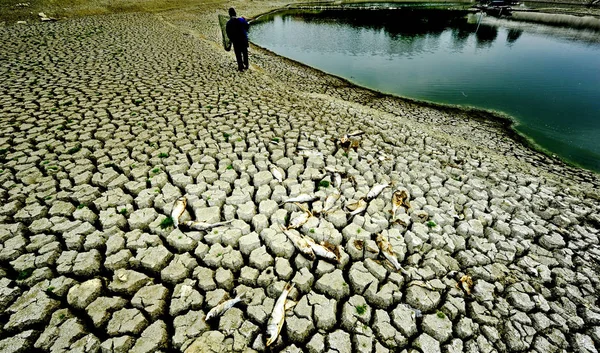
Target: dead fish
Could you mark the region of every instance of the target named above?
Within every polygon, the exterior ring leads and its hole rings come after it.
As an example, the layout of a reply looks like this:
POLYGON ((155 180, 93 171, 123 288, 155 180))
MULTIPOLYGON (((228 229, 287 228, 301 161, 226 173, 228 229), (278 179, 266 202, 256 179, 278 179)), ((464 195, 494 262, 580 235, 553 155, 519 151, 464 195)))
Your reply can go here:
POLYGON ((316 243, 312 238, 308 236, 304 236, 304 237, 313 251, 316 256, 327 259, 335 261, 339 263, 340 261, 340 256, 338 247, 334 245, 328 243, 320 244, 316 243))
POLYGON ((334 175, 333 184, 335 188, 340 188, 342 182, 342 178, 340 173, 334 173, 334 175))
POLYGON ((354 131, 350 133, 346 134, 349 137, 355 137, 363 135, 366 132, 358 130, 357 130, 355 131, 354 131))
POLYGON ((330 194, 325 200, 323 208, 322 213, 327 213, 332 210, 332 209, 341 196, 341 194, 337 193, 333 193, 335 194, 330 194))
POLYGON ((319 198, 313 194, 302 194, 295 197, 290 198, 280 203, 280 206, 286 203, 296 202, 299 203, 310 202, 314 201, 319 198))
POLYGON ((406 273, 406 271, 400 264, 392 247, 392 246, 383 234, 377 234, 376 242, 386 260, 392 264, 397 271, 401 271, 402 273, 406 273))
POLYGON ((202 231, 208 230, 216 227, 226 225, 233 222, 233 220, 229 220, 229 221, 218 222, 214 223, 209 223, 197 221, 188 221, 183 223, 183 224, 191 229, 202 231))
POLYGON ((473 286, 473 281, 471 276, 467 275, 463 275, 460 279, 457 285, 458 288, 463 290, 467 295, 471 295, 473 286))
POLYGON ((283 180, 283 175, 279 169, 275 167, 272 167, 271 172, 273 176, 277 181, 281 183, 283 180))
POLYGON ((310 157, 319 156, 323 156, 323 153, 319 152, 320 151, 308 150, 301 150, 296 153, 300 156, 310 158, 310 157))
POLYGON ((315 255, 312 249, 306 239, 302 236, 293 231, 285 229, 284 227, 280 225, 282 231, 299 251, 303 254, 310 259, 315 259, 315 255))
POLYGON ((267 325, 266 334, 267 339, 266 344, 267 347, 277 340, 285 320, 285 311, 295 305, 295 302, 287 300, 288 295, 293 288, 294 288, 295 284, 287 283, 284 288, 281 294, 275 304, 267 325))
POLYGON ((311 215, 309 212, 303 212, 298 216, 291 220, 287 228, 288 229, 295 229, 300 227, 307 222, 311 215))
POLYGON ((174 203, 171 213, 171 217, 175 228, 178 228, 179 224, 179 219, 184 212, 186 208, 187 204, 187 199, 185 195, 176 200, 174 203))
POLYGON ((392 196, 392 218, 394 219, 398 209, 403 206, 407 211, 410 207, 410 204, 408 200, 409 196, 407 191, 405 190, 401 190, 399 189, 394 192, 392 196))
POLYGON ((219 304, 210 310, 207 314, 205 320, 206 321, 210 320, 212 318, 217 317, 223 314, 228 310, 234 306, 236 304, 240 302, 243 295, 242 294, 238 294, 234 299, 227 300, 219 304))
POLYGON ((362 251, 364 247, 364 241, 359 239, 355 239, 354 241, 354 245, 357 250, 362 251))
POLYGON ((354 203, 349 206, 347 204, 347 208, 351 210, 353 212, 349 212, 350 217, 351 219, 354 215, 359 214, 365 211, 366 210, 368 205, 367 202, 362 199, 360 199, 360 200, 354 203))
POLYGON ((373 186, 369 192, 368 193, 366 197, 367 200, 371 200, 375 198, 380 195, 382 191, 386 188, 390 186, 390 184, 386 183, 384 184, 380 184, 373 186))

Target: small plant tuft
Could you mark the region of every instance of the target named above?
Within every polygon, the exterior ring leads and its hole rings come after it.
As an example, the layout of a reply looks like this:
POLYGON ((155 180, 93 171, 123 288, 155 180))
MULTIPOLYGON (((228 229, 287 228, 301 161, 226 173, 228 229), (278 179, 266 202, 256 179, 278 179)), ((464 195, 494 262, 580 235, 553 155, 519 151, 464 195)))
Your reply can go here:
POLYGON ((160 172, 160 168, 157 167, 153 169, 152 172, 152 173, 157 174, 160 172))
POLYGON ((362 305, 356 306, 356 310, 357 314, 362 315, 367 311, 367 305, 365 304, 366 305, 362 305))
POLYGON ((426 225, 430 228, 432 228, 436 226, 436 223, 432 221, 428 221, 426 225))
POLYGON ((34 268, 28 268, 22 271, 18 274, 17 280, 24 280, 30 277, 32 274, 34 270, 34 268))
POLYGON ((229 137, 232 136, 228 133, 223 133, 223 136, 225 140, 225 142, 228 142, 229 141, 229 137))
POLYGON ((126 208, 123 208, 118 212, 122 215, 127 215, 128 213, 127 209, 126 208))
POLYGON ((165 229, 169 227, 174 225, 173 219, 169 216, 167 217, 161 221, 160 226, 163 229, 165 229))
POLYGON ((229 165, 228 165, 226 169, 228 170, 232 170, 233 169, 233 165, 231 164, 229 165))
POLYGON ((275 137, 271 139, 273 140, 271 141, 278 142, 279 142, 279 138, 275 137))
POLYGON ((158 157, 161 158, 166 158, 170 156, 168 155, 170 154, 166 153, 163 152, 159 154, 158 157))
POLYGON ((77 207, 77 209, 82 209, 86 207, 86 205, 84 204, 79 204, 77 207))
POLYGON ((330 186, 330 182, 326 180, 321 180, 319 183, 319 187, 328 188, 330 186))
POLYGON ((79 146, 76 146, 68 150, 69 155, 70 154, 74 154, 80 151, 81 149, 81 145, 77 145, 79 146))
POLYGON ((311 233, 315 233, 315 229, 313 228, 312 228, 308 231, 311 233))
POLYGON ((438 318, 443 319, 446 317, 444 313, 440 311, 438 311, 437 314, 436 314, 438 318))

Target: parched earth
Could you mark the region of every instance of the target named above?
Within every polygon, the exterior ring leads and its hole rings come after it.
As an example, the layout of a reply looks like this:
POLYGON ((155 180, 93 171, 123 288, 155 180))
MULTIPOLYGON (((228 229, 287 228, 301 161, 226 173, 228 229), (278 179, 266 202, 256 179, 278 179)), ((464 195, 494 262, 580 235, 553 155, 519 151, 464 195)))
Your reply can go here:
MULTIPOLYGON (((498 123, 481 113, 427 105, 377 94, 253 47, 249 72, 237 73, 233 55, 220 47, 216 13, 225 13, 227 5, 211 4, 183 11, 110 15, 0 27, 0 271, 0 352, 223 352, 227 351, 350 352, 597 352, 600 347, 600 201, 598 176, 566 165, 515 142, 498 123), (315 214, 296 230, 307 237, 341 246, 339 263, 304 257, 280 229, 303 214, 299 206, 279 203, 302 194, 314 194, 317 199, 301 205, 315 214), (298 304, 289 310, 279 340, 265 348, 265 331, 273 306, 287 281, 296 284, 290 296, 298 304), (233 222, 204 232, 168 225, 174 201, 186 194, 188 205, 180 221, 233 222), (351 218, 345 205, 364 198, 373 186, 384 183, 393 184, 368 203, 366 211, 351 218), (404 271, 398 272, 384 258, 375 240, 378 233, 387 236, 404 271), (206 313, 220 302, 245 292, 242 302, 217 319, 204 321, 206 313), (410 194, 410 208, 401 207, 395 220, 390 213, 392 192, 400 187, 410 194), (345 151, 337 142, 346 132, 362 130, 358 148, 345 151), (342 194, 331 212, 322 212, 327 195, 342 194), (283 172, 282 183, 272 176, 273 167, 283 172), (337 170, 343 179, 339 186, 331 170, 337 170), (473 286, 461 285, 460 279, 472 278, 473 286)), ((275 4, 251 2, 238 5, 241 13, 259 14, 275 4)))

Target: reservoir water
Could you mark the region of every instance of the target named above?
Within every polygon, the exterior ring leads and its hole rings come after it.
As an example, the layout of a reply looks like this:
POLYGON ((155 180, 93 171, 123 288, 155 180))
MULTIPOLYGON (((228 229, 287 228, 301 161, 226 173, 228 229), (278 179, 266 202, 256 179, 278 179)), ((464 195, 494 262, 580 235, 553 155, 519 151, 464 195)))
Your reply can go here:
POLYGON ((250 33, 251 41, 276 53, 349 80, 357 84, 383 92, 429 101, 478 107, 502 112, 514 118, 516 130, 544 149, 567 160, 589 169, 600 171, 600 32, 559 28, 497 19, 461 11, 453 11, 389 4, 386 9, 372 10, 354 9, 274 13, 252 25, 250 33))

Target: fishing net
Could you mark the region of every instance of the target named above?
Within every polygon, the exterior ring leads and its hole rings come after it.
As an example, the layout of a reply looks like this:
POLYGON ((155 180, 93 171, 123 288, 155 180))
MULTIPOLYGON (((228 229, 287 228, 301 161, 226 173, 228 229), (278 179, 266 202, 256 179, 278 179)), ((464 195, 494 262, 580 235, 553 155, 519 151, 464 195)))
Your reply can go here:
POLYGON ((219 24, 221 29, 222 35, 222 40, 223 46, 226 51, 230 51, 232 45, 226 33, 226 25, 230 17, 225 15, 218 15, 219 24))

